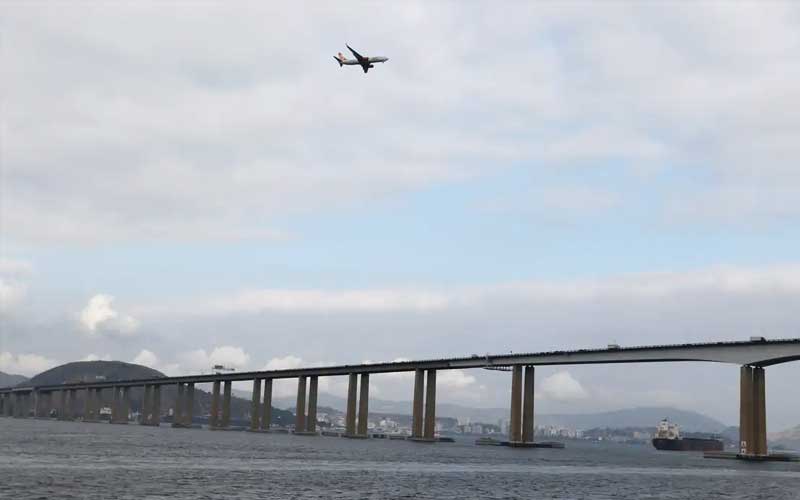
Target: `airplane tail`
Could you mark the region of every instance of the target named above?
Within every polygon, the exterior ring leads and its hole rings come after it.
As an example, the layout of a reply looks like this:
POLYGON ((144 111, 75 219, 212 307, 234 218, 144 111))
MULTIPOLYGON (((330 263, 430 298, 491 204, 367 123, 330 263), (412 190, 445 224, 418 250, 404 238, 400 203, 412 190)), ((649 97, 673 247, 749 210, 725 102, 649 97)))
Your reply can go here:
POLYGON ((346 59, 340 51, 337 56, 334 56, 335 60, 336 59, 340 66, 341 68, 343 65, 343 61, 346 59))

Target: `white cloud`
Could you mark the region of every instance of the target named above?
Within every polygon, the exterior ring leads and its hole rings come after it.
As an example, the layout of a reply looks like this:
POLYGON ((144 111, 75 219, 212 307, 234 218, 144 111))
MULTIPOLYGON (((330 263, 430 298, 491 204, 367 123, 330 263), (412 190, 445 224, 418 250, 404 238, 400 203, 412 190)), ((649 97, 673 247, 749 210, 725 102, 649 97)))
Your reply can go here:
POLYGON ((160 360, 156 354, 146 349, 142 349, 133 359, 131 362, 135 364, 143 365, 151 368, 156 369, 159 365, 160 360))
POLYGON ((324 312, 349 311, 376 312, 396 310, 426 310, 442 308, 446 305, 446 300, 442 295, 434 293, 397 290, 364 290, 342 291, 307 290, 254 290, 241 292, 235 295, 211 300, 210 309, 221 313, 255 313, 270 310, 292 312, 324 312))
POLYGON ((214 348, 209 357, 212 364, 218 364, 239 369, 246 367, 249 362, 250 357, 241 347, 225 346, 214 348))
POLYGON ((4 258, 0 257, 0 275, 29 275, 33 270, 33 265, 29 261, 4 258))
POLYGON ((0 278, 0 313, 8 312, 16 308, 25 297, 27 290, 26 286, 21 284, 8 282, 1 277, 0 278))
POLYGON ((441 386, 443 389, 452 390, 461 390, 469 387, 476 383, 476 378, 464 370, 456 369, 454 370, 439 370, 437 376, 437 387, 441 386))
POLYGON ((99 355, 92 353, 91 353, 82 359, 82 361, 109 361, 112 359, 110 355, 110 354, 99 355))
POLYGON ((60 364, 60 362, 37 354, 28 353, 15 355, 9 352, 0 352, 0 371, 11 374, 17 374, 30 377, 60 364))
POLYGON ((701 169, 728 183, 745 186, 754 176, 769 180, 762 193, 776 186, 800 187, 798 131, 800 118, 785 109, 800 98, 796 52, 797 10, 792 3, 725 8, 708 3, 681 10, 623 4, 592 9, 548 4, 515 4, 495 13, 481 5, 440 4, 436 8, 404 2, 378 21, 359 9, 298 8, 291 5, 241 5, 224 13, 230 24, 219 24, 219 5, 170 9, 187 27, 178 34, 170 22, 153 22, 164 6, 93 6, 91 17, 81 7, 6 8, 5 43, 12 48, 3 62, 10 99, 3 114, 8 146, 4 158, 4 235, 16 241, 76 241, 84 243, 136 238, 282 238, 286 232, 275 224, 277 217, 340 206, 482 174, 517 162, 543 173, 564 166, 614 162, 638 172, 645 168, 701 169), (382 107, 357 107, 329 96, 351 95, 358 75, 319 63, 266 68, 263 60, 314 60, 330 50, 334 27, 349 23, 371 27, 361 34, 365 44, 395 56, 352 95, 359 102, 381 101, 382 107), (265 40, 262 20, 277 17, 288 20, 265 40), (290 28, 297 21, 315 28, 299 43, 290 28), (210 50, 203 34, 216 32, 220 41, 210 50), (146 30, 151 41, 143 44, 139 35, 146 30), (68 172, 56 167, 59 162, 72 165, 68 172), (401 34, 387 41, 385 32, 401 34), (486 40, 486 32, 503 34, 486 40))
POLYGON ((792 295, 800 292, 800 265, 787 264, 761 267, 744 267, 724 266, 685 271, 635 273, 591 279, 557 280, 537 280, 476 286, 451 287, 446 290, 410 290, 396 289, 336 291, 318 290, 271 290, 236 292, 217 296, 161 301, 157 304, 140 304, 135 308, 140 316, 231 316, 269 311, 297 314, 312 313, 353 313, 384 314, 400 312, 440 313, 479 306, 506 307, 523 303, 561 303, 586 304, 599 300, 611 301, 630 300, 645 302, 669 297, 678 298, 687 294, 706 293, 710 296, 753 296, 778 293, 792 295))
POLYGON ((206 372, 211 370, 213 366, 219 365, 240 370, 247 368, 251 357, 240 347, 230 346, 220 346, 215 348, 209 353, 204 349, 199 349, 184 353, 178 356, 180 368, 187 373, 193 373, 206 372))
POLYGON ((288 355, 283 357, 270 359, 263 368, 263 370, 279 370, 299 368, 304 366, 303 360, 296 356, 288 355))
POLYGON ((560 371, 547 377, 541 382, 540 389, 543 395, 547 398, 559 401, 564 401, 579 400, 587 397, 587 393, 579 381, 574 378, 568 371, 560 371))
POLYGON ((107 334, 113 336, 129 336, 135 334, 139 327, 139 322, 131 316, 120 313, 112 308, 114 297, 103 294, 97 294, 90 298, 87 305, 81 312, 79 316, 79 320, 82 325, 89 334, 94 335, 107 334))

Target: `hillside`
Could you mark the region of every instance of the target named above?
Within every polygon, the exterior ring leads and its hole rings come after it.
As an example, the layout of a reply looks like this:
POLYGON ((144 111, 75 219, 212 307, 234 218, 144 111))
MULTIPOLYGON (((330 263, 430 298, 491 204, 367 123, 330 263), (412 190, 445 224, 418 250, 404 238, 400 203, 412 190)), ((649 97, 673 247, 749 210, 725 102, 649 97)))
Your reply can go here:
POLYGON ((28 378, 21 375, 16 375, 0 372, 0 387, 8 387, 15 386, 22 383, 27 382, 28 378))
POLYGON ((86 362, 73 362, 58 366, 34 376, 29 383, 33 385, 57 385, 65 383, 84 382, 92 382, 102 380, 108 381, 157 378, 166 377, 163 373, 144 366, 116 361, 88 361, 86 362))
MULTIPOLYGON (((59 385, 66 382, 73 382, 82 381, 86 382, 102 380, 107 381, 147 379, 166 377, 163 373, 144 366, 116 361, 92 361, 88 362, 75 362, 61 365, 41 373, 29 380, 32 385, 59 385)), ((211 393, 197 386, 195 392, 193 415, 198 416, 204 416, 210 412, 211 402, 211 393)), ((231 400, 231 419, 240 421, 248 420, 250 411, 250 400, 234 396, 231 400)), ((162 387, 162 401, 161 406, 163 411, 174 408, 177 395, 177 388, 173 385, 162 387)), ((272 417, 272 423, 286 425, 294 422, 294 415, 290 412, 279 409, 273 408, 272 417)), ((139 411, 142 405, 143 388, 132 388, 131 393, 131 411, 139 411)), ((109 391, 103 391, 103 403, 108 404, 111 398, 109 391)), ((78 393, 79 407, 82 403, 83 393, 78 393)))
POLYGON ((770 434, 770 444, 773 446, 780 446, 781 448, 800 451, 800 424, 790 429, 780 432, 770 434))

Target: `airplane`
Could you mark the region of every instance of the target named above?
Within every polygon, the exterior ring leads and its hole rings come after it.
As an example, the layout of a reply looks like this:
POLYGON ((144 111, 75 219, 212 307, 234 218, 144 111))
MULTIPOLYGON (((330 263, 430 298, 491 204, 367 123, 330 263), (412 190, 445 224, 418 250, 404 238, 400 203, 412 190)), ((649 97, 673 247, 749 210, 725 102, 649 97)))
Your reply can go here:
POLYGON ((344 65, 360 65, 365 73, 367 73, 369 69, 374 67, 373 63, 382 63, 388 61, 388 58, 380 56, 374 57, 366 57, 361 55, 349 46, 346 44, 347 48, 352 52, 356 59, 347 59, 340 51, 337 56, 333 56, 335 60, 339 63, 340 67, 344 65))

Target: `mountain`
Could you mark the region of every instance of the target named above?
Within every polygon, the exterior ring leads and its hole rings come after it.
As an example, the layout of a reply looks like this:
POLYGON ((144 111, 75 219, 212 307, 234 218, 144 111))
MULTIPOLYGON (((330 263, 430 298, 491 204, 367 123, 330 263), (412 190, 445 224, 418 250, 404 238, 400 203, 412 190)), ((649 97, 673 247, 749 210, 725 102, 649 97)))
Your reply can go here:
MULTIPOLYGON (((140 365, 115 361, 89 361, 70 363, 58 366, 34 376, 29 382, 32 385, 58 385, 69 382, 83 382, 129 380, 163 378, 164 374, 156 370, 140 365)), ((249 418, 251 405, 250 399, 233 396, 231 400, 231 417, 234 422, 241 424, 249 418)), ((194 416, 204 416, 210 412, 212 394, 196 386, 193 411, 194 416)), ((162 412, 174 407, 177 396, 177 387, 174 385, 162 386, 162 412)), ((273 408, 272 423, 286 425, 294 422, 294 415, 290 412, 273 408)), ((131 388, 131 411, 139 411, 142 405, 143 388, 131 388)), ((103 404, 109 404, 112 396, 108 391, 103 391, 103 404)), ((83 406, 83 393, 78 391, 78 409, 83 406)))
POLYGON ((59 385, 64 383, 108 381, 159 378, 166 377, 163 373, 144 366, 116 361, 87 361, 83 362, 73 362, 58 366, 34 376, 29 382, 32 385, 59 385))
MULTIPOLYGON (((666 407, 639 407, 614 411, 585 414, 536 414, 536 424, 542 426, 558 426, 582 430, 596 428, 653 427, 664 418, 676 423, 686 432, 720 433, 727 428, 725 424, 697 412, 666 407)), ((437 403, 436 411, 437 417, 447 417, 485 423, 496 424, 501 420, 509 420, 509 408, 474 408, 448 403, 437 403)), ((370 412, 397 415, 410 415, 412 402, 389 401, 370 398, 369 405, 370 412)), ((346 409, 346 399, 326 393, 320 393, 318 397, 318 405, 331 407, 340 411, 346 409)), ((282 408, 293 408, 296 403, 295 397, 273 397, 273 405, 282 408)))
POLYGON ((7 374, 3 372, 0 372, 0 387, 8 387, 15 386, 22 383, 26 382, 29 378, 19 375, 7 374))
POLYGON ((790 429, 780 432, 770 434, 770 446, 775 447, 779 447, 785 449, 800 451, 800 424, 790 429))

